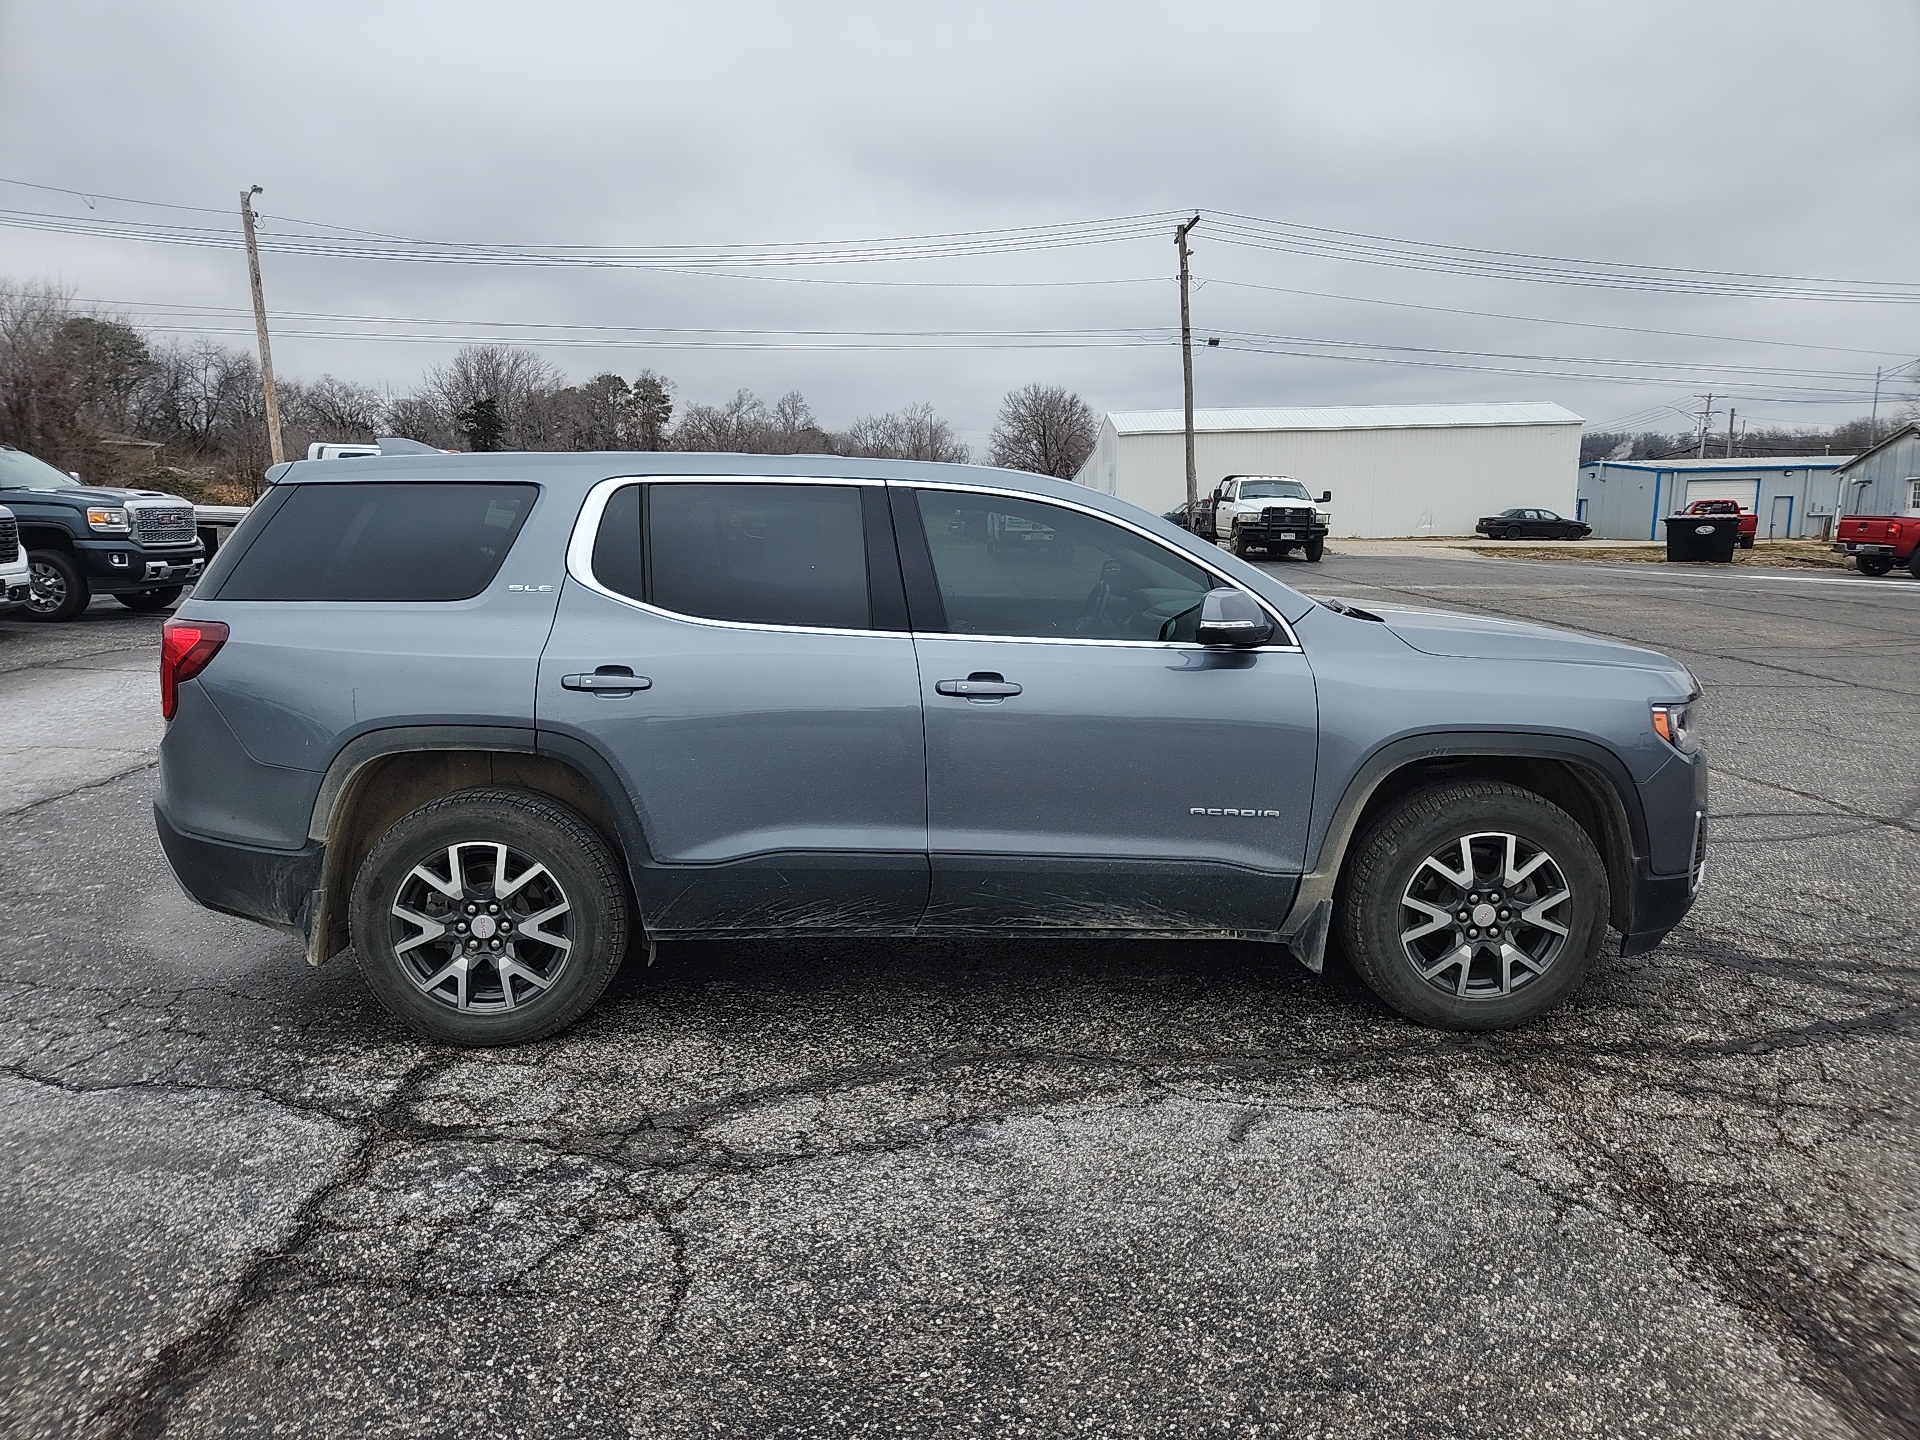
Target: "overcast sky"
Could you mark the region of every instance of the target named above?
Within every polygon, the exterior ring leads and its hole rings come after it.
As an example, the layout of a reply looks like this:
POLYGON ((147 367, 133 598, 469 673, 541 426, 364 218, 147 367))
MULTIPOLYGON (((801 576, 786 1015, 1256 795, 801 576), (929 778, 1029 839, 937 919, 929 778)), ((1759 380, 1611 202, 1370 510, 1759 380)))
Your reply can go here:
MULTIPOLYGON (((198 240, 230 236, 239 189, 258 183, 265 238, 374 235, 467 244, 612 247, 761 245, 760 260, 791 258, 791 244, 1055 225, 1166 212, 1109 242, 926 259, 655 268, 456 264, 269 252, 264 265, 279 370, 404 388, 462 339, 549 337, 541 352, 572 375, 657 368, 688 402, 801 389, 825 423, 930 400, 978 447, 1004 390, 1035 379, 1071 386, 1099 410, 1179 405, 1172 212, 1194 209, 1195 332, 1224 339, 1196 356, 1200 405, 1556 400, 1598 424, 1681 430, 1699 391, 1727 392, 1754 423, 1823 423, 1864 412, 1874 368, 1920 356, 1920 305, 1650 293, 1450 274, 1226 243, 1226 214, 1460 247, 1768 275, 1919 283, 1920 8, 1912 0, 1304 3, 698 4, 581 3, 0 0, 0 178, 221 212, 172 211, 0 184, 0 211, 190 228, 198 240), (1282 354, 1331 344, 1365 360, 1282 354)), ((54 281, 150 324, 225 330, 251 344, 244 259, 232 249, 0 226, 0 278, 54 281)))

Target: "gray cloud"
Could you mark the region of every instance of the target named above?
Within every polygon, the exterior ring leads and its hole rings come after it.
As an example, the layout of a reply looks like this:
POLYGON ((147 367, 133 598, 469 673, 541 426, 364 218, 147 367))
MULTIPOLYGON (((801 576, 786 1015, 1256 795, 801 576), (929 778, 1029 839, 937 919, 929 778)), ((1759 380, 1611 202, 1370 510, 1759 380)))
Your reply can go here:
MULTIPOLYGON (((1679 266, 1894 280, 1912 277, 1915 11, 1901 0, 1836 3, 1540 3, 775 5, 91 3, 0 2, 0 176, 229 211, 244 184, 260 182, 271 235, 311 222, 432 240, 631 246, 923 234, 1198 207, 1468 246, 1679 266)), ((1169 234, 1118 245, 912 263, 755 272, 759 278, 569 269, 499 269, 269 255, 269 300, 276 312, 634 326, 895 331, 1165 327, 1177 319, 1169 234), (1156 283, 1002 290, 941 285, 1137 277, 1156 283)), ((1787 385, 1860 388, 1880 357, 1487 319, 1203 283, 1194 306, 1200 329, 1533 355, 1675 362, 1671 382, 1647 386, 1210 350, 1199 358, 1201 401, 1212 405, 1554 398, 1598 422, 1689 399, 1730 364, 1847 372, 1837 379, 1744 378, 1754 420, 1817 421, 1858 413, 1865 403, 1791 404, 1787 385)), ((1180 366, 1173 347, 858 351, 548 347, 542 353, 572 374, 658 367, 692 400, 800 387, 827 421, 930 399, 979 445, 1001 392, 1031 380, 1065 383, 1102 408, 1177 404, 1180 366)), ((1443 276, 1230 246, 1203 223, 1195 237, 1197 276, 1383 300, 1881 352, 1917 354, 1916 307, 1646 295, 1443 276)), ((245 269, 235 253, 0 229, 0 275, 59 280, 88 297, 153 305, 245 306, 245 269)), ((281 369, 406 386, 451 344, 297 336, 326 325, 283 320, 281 369)), ((173 214, 0 186, 0 209, 231 227, 225 215, 173 214)), ((246 343, 244 313, 201 318, 246 343)))

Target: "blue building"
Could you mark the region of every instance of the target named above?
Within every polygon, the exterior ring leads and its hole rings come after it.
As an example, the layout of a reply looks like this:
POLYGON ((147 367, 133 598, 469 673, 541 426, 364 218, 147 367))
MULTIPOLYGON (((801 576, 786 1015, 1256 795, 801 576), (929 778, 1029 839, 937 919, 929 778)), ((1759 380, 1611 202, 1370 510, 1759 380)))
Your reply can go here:
POLYGON ((1591 526, 1596 539, 1663 539, 1660 519, 1703 499, 1732 499, 1758 515, 1758 539, 1825 538, 1833 533, 1840 488, 1839 472, 1851 456, 1802 456, 1755 459, 1725 459, 1598 461, 1581 467, 1578 484, 1578 517, 1591 526))

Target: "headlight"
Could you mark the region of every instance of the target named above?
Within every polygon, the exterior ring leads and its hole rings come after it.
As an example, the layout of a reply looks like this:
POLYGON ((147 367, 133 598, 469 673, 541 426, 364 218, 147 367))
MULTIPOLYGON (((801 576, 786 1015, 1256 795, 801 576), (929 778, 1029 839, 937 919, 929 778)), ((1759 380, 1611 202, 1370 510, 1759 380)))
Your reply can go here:
POLYGON ((87 510, 87 520, 91 529, 105 533, 129 533, 129 527, 126 510, 120 508, 95 507, 87 510))
POLYGON ((1652 728, 1664 740, 1682 753, 1692 755, 1700 749, 1699 722, 1700 699, 1675 704, 1655 705, 1651 707, 1652 728))

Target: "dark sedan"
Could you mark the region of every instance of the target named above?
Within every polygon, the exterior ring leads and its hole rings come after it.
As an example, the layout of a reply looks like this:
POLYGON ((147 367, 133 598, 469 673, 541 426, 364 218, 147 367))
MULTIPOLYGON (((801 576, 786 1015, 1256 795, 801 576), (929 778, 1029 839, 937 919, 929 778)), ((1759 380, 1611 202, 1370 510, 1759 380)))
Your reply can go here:
POLYGON ((1591 528, 1583 522, 1567 519, 1547 509, 1511 508, 1496 515, 1479 519, 1475 527, 1476 533, 1494 539, 1585 539, 1591 534, 1591 528))

